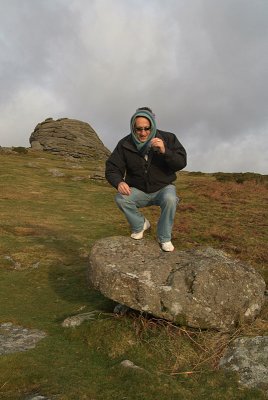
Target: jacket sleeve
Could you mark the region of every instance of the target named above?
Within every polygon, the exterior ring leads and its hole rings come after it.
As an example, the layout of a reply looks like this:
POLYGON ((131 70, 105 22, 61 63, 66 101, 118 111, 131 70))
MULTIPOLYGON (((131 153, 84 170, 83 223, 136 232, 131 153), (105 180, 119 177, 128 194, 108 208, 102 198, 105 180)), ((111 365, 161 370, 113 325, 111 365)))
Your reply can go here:
POLYGON ((124 179, 126 167, 121 147, 119 143, 109 157, 106 162, 105 176, 107 180, 111 185, 117 189, 119 183, 123 181, 124 179))
POLYGON ((165 145, 165 152, 163 155, 165 161, 169 167, 175 171, 178 171, 184 168, 187 164, 187 156, 185 148, 182 145, 174 134, 169 134, 168 140, 166 142, 164 139, 165 145))

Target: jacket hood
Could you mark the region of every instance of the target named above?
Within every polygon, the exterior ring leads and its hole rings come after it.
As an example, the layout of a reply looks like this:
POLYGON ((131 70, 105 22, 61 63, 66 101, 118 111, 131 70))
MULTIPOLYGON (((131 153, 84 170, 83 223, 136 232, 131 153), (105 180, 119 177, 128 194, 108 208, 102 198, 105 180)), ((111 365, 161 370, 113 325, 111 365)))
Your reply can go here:
POLYGON ((137 110, 133 116, 131 118, 130 125, 132 138, 138 150, 141 151, 148 147, 151 140, 151 139, 155 137, 157 129, 156 127, 155 118, 154 114, 149 111, 145 110, 137 110), (136 135, 135 128, 135 121, 137 117, 143 117, 149 120, 151 128, 150 134, 146 142, 140 142, 137 137, 136 135))
POLYGON ((154 137, 156 133, 156 125, 155 118, 154 114, 149 111, 145 110, 137 110, 131 118, 130 125, 131 133, 134 134, 135 134, 135 121, 137 117, 142 117, 146 118, 150 121, 151 129, 151 134, 152 132, 154 137))

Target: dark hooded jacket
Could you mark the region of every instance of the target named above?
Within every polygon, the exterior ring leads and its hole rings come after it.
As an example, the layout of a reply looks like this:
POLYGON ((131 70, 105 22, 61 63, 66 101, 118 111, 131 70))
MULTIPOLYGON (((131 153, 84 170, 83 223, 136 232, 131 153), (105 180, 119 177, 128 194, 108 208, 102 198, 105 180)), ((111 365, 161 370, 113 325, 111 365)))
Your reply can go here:
POLYGON ((186 165, 186 152, 184 148, 173 133, 156 130, 156 136, 162 139, 165 145, 165 153, 163 154, 156 152, 151 148, 147 148, 147 154, 138 151, 133 141, 132 135, 130 134, 120 140, 118 144, 106 162, 106 170, 105 174, 106 178, 111 185, 117 189, 119 183, 125 181, 130 187, 134 187, 146 193, 153 193, 172 183, 176 180, 176 171, 183 169, 186 165))

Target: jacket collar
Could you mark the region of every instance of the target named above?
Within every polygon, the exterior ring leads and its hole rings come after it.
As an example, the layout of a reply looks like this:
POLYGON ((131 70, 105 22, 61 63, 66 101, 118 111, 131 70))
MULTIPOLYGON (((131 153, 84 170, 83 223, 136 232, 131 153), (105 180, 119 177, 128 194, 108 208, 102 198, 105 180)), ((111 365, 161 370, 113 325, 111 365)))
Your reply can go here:
MULTIPOLYGON (((138 151, 132 139, 132 135, 130 133, 125 139, 123 142, 123 147, 134 152, 138 152, 138 151)), ((164 139, 160 131, 158 130, 156 131, 156 135, 155 137, 161 138, 164 142, 164 139)))

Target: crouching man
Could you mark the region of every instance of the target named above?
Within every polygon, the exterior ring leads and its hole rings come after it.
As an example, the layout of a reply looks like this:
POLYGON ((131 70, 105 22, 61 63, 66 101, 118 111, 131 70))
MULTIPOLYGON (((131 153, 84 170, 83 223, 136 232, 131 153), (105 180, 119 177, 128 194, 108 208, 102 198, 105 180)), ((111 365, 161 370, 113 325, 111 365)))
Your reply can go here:
POLYGON ((172 231, 178 200, 173 182, 176 180, 176 172, 186 167, 186 151, 173 133, 162 131, 156 128, 155 116, 149 107, 140 107, 131 118, 130 125, 131 133, 121 139, 106 162, 106 178, 111 185, 116 188, 118 192, 115 198, 117 205, 123 212, 130 225, 132 238, 137 240, 142 238, 145 231, 150 227, 150 223, 142 214, 139 209, 147 206, 156 205, 162 209, 157 226, 158 241, 163 251, 173 251, 174 247, 171 241, 172 231))

